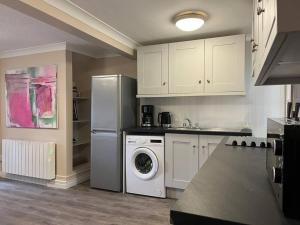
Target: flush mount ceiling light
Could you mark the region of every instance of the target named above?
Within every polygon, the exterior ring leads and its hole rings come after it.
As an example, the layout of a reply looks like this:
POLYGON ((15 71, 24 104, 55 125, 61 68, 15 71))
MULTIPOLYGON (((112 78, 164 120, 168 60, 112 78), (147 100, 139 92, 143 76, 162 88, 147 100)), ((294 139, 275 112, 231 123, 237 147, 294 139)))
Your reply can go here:
POLYGON ((186 11, 178 14, 174 17, 174 21, 177 28, 183 31, 194 31, 202 27, 206 20, 207 20, 208 16, 207 14, 201 11, 186 11))

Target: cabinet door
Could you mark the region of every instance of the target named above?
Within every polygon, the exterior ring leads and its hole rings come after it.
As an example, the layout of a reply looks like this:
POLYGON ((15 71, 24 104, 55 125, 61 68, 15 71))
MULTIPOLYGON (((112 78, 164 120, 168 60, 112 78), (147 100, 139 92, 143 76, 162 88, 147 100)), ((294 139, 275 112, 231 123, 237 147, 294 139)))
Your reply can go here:
POLYGON ((263 0, 261 8, 258 8, 257 14, 262 17, 262 25, 263 31, 262 36, 263 34, 263 48, 265 48, 267 47, 270 35, 275 24, 276 18, 276 0, 263 0))
POLYGON ((245 71, 245 35, 234 35, 236 36, 231 36, 216 38, 209 39, 205 40, 205 77, 206 81, 205 86, 205 92, 212 93, 240 92, 245 91, 245 83, 244 79, 245 71))
POLYGON ((169 93, 175 94, 192 93, 202 93, 204 90, 204 40, 195 40, 197 41, 192 41, 173 43, 169 44, 169 93))
POLYGON ((256 66, 257 58, 257 52, 259 45, 258 47, 259 39, 259 18, 256 12, 257 8, 258 8, 259 2, 256 0, 254 0, 253 3, 253 7, 252 24, 252 38, 251 42, 252 48, 252 74, 255 75, 255 73, 254 71, 256 66))
POLYGON ((162 45, 158 45, 142 47, 138 49, 137 65, 138 73, 138 95, 147 95, 168 94, 168 44, 164 44, 162 45))
POLYGON ((223 138, 223 136, 216 136, 206 135, 203 135, 199 136, 199 151, 198 155, 199 159, 199 169, 202 167, 211 155, 223 138))
POLYGON ((165 152, 166 156, 165 161, 165 176, 166 186, 174 188, 185 189, 194 176, 198 170, 198 135, 169 134, 166 134, 166 145, 165 152))
POLYGON ((253 45, 255 45, 253 50, 255 54, 255 62, 253 70, 253 74, 256 79, 258 77, 261 70, 262 59, 263 57, 264 52, 263 35, 263 29, 264 31, 263 23, 263 19, 262 14, 260 14, 259 15, 258 10, 263 8, 263 6, 262 1, 258 0, 255 0, 254 3, 255 7, 253 11, 254 15, 256 19, 257 27, 255 43, 254 41, 253 45))

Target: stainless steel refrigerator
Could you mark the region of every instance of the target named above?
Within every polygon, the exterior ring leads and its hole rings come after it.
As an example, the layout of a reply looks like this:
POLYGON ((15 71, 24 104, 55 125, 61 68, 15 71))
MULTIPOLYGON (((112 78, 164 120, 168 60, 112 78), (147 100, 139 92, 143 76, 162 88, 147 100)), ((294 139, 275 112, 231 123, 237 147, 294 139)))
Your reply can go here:
POLYGON ((137 85, 135 79, 121 75, 107 75, 103 76, 92 76, 92 93, 91 128, 91 172, 90 185, 94 188, 104 189, 114 191, 122 191, 122 182, 123 168, 122 164, 123 160, 122 139, 122 129, 130 127, 136 126, 136 116, 137 112, 136 105, 136 93, 137 85))

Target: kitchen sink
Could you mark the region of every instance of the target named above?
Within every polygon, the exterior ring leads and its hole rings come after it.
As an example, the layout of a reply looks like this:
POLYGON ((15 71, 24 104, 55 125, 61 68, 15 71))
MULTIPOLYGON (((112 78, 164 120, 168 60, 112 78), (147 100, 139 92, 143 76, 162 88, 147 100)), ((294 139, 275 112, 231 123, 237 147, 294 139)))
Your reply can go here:
POLYGON ((196 127, 173 127, 171 128, 167 128, 170 130, 175 130, 190 131, 198 131, 202 130, 202 128, 196 127))

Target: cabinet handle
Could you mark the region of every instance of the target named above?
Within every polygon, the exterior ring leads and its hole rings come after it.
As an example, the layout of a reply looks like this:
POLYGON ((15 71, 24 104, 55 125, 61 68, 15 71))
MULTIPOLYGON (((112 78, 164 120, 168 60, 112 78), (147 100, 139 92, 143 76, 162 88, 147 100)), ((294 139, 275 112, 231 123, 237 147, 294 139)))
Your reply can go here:
POLYGON ((258 7, 257 11, 257 15, 261 15, 264 11, 265 13, 265 9, 264 9, 260 7, 258 7))
POLYGON ((196 148, 196 145, 191 146, 194 148, 196 148))
POLYGON ((257 51, 258 49, 257 50, 258 44, 254 43, 253 42, 252 53, 253 53, 257 51))
POLYGON ((203 82, 200 80, 197 82, 200 84, 203 82))
POLYGON ((207 83, 210 83, 210 80, 207 80, 207 83))
POLYGON ((262 2, 262 0, 258 0, 258 4, 260 2, 262 2))
POLYGON ((167 85, 166 84, 166 82, 163 82, 163 86, 167 85))

